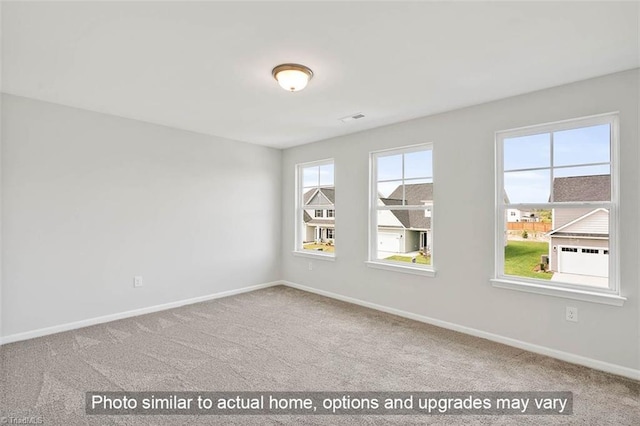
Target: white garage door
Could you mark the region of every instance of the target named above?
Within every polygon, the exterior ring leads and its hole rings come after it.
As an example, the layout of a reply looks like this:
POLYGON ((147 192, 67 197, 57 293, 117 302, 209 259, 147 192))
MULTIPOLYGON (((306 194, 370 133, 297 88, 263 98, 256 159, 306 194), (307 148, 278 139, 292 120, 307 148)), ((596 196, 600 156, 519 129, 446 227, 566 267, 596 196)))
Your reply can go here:
POLYGON ((378 250, 381 251, 393 253, 400 253, 401 234, 391 233, 378 233, 378 250))
POLYGON ((608 264, 609 258, 608 253, 608 249, 583 247, 563 246, 559 246, 559 268, 558 272, 565 273, 594 276, 603 277, 608 277, 608 264))

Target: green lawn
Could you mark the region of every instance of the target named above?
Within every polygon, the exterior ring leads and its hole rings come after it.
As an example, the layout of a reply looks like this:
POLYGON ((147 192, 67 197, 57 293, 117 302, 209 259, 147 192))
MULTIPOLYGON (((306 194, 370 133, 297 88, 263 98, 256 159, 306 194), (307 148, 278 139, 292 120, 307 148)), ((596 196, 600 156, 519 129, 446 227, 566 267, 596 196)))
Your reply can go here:
POLYGON ((513 241, 508 241, 505 251, 505 274, 523 277, 542 279, 551 279, 554 273, 541 273, 534 270, 540 263, 541 255, 548 254, 549 243, 545 242, 513 241))
POLYGON ((335 251, 335 246, 331 245, 310 243, 311 244, 305 244, 303 245, 303 249, 307 250, 320 251, 328 253, 334 253, 335 251), (322 249, 323 250, 318 250, 318 249, 322 249))
MULTIPOLYGON (((406 256, 394 255, 383 259, 386 260, 406 262, 412 263, 412 257, 406 256)), ((416 263, 430 265, 431 263, 431 257, 429 256, 423 256, 419 255, 418 257, 417 255, 416 263)))

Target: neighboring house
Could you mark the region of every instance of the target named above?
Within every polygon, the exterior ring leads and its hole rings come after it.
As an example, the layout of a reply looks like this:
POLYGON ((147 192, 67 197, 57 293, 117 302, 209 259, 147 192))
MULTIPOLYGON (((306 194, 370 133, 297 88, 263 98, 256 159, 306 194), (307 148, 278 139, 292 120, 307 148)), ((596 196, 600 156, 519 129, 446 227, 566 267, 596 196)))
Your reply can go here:
POLYGON ((509 208, 511 209, 507 209, 507 222, 539 222, 540 219, 535 212, 526 211, 522 211, 514 208, 509 208))
POLYGON ((507 221, 508 222, 520 222, 521 218, 521 211, 518 209, 513 208, 509 208, 506 213, 507 221))
POLYGON ((333 206, 335 202, 335 190, 332 186, 331 188, 315 188, 304 193, 304 202, 305 208, 304 213, 305 233, 304 243, 314 242, 333 242, 335 237, 335 210, 323 208, 316 209, 314 206, 324 206, 329 205, 333 206))
MULTIPOLYGON (((565 273, 603 277, 608 277, 609 231, 609 213, 607 209, 601 208, 570 208, 566 209, 552 209, 552 231, 548 233, 550 237, 550 245, 549 258, 551 271, 565 273)), ((586 176, 554 178, 554 202, 585 201, 610 201, 611 187, 610 175, 593 175, 586 176)))
POLYGON ((520 211, 520 221, 523 222, 538 222, 541 220, 540 219, 537 215, 537 213, 529 211, 520 211))
MULTIPOLYGON (((516 209, 507 209, 504 211, 505 221, 508 222, 512 222, 509 220, 510 212, 513 210, 518 210, 516 209)), ((504 246, 506 247, 508 244, 508 227, 505 227, 504 232, 504 246)), ((510 200, 506 191, 503 191, 504 204, 506 205, 510 204, 510 200)))
MULTIPOLYGON (((431 223, 430 210, 381 210, 378 217, 378 250, 391 253, 406 253, 420 250, 431 251, 431 223)), ((424 183, 422 184, 411 184, 405 185, 405 195, 408 205, 419 205, 433 202, 433 183, 424 183)), ((398 186, 387 198, 379 197, 378 203, 389 206, 396 205, 402 205, 402 186, 398 186)))

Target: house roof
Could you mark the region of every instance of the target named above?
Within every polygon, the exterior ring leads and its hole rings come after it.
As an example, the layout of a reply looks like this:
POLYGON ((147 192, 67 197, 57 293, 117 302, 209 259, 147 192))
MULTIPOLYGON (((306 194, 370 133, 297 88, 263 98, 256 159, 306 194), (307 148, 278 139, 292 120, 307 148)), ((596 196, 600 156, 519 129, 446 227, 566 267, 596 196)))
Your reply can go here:
POLYGON ((309 220, 310 221, 305 220, 305 223, 309 225, 329 225, 329 227, 333 227, 335 225, 335 221, 334 220, 326 219, 313 219, 313 218, 309 220))
MULTIPOLYGON (((419 210, 390 210, 394 215, 402 224, 405 228, 420 229, 431 229, 431 217, 424 217, 424 212, 419 210)), ((425 201, 433 201, 433 183, 421 183, 419 184, 410 184, 404 185, 405 198, 408 205, 423 205, 425 201)), ((379 199, 386 205, 402 205, 403 188, 401 184, 388 197, 379 199)))
POLYGON ((589 176, 558 177, 554 179, 553 186, 554 202, 560 202, 587 201, 610 201, 611 197, 611 184, 610 175, 591 175, 589 176))
MULTIPOLYGON (((405 184, 404 186, 405 198, 408 205, 420 205, 427 201, 433 201, 433 183, 420 183, 418 184, 405 184)), ((387 198, 401 201, 403 192, 401 184, 387 198)))
MULTIPOLYGON (((424 217, 424 212, 419 210, 390 210, 401 223, 403 227, 413 229, 431 229, 431 217, 424 217)), ((433 183, 422 183, 418 184, 408 184, 404 186, 405 198, 408 205, 422 205, 426 201, 432 201, 433 197, 433 183)), ((318 193, 322 195, 333 205, 335 201, 335 187, 328 187, 326 188, 314 188, 304 193, 304 204, 311 208, 315 207, 311 204, 309 204, 318 193)), ((379 199, 386 205, 402 205, 402 200, 403 194, 402 185, 399 185, 388 197, 379 199)), ((310 224, 333 224, 334 220, 320 219, 313 219, 305 210, 304 215, 304 222, 310 224)))
MULTIPOLYGON (((303 195, 305 207, 306 206, 314 210, 318 207, 314 204, 309 204, 316 196, 318 194, 322 195, 332 206, 335 201, 335 187, 328 187, 326 188, 314 188, 308 191, 303 195)), ((314 218, 305 210, 303 213, 303 219, 304 223, 308 224, 323 225, 334 225, 335 222, 334 219, 324 219, 314 218)))
POLYGON ((307 205, 313 198, 318 192, 324 196, 329 202, 332 206, 335 202, 335 187, 327 187, 325 188, 314 188, 304 193, 304 204, 307 205))
POLYGON ((609 212, 607 209, 601 208, 597 208, 550 232, 546 235, 565 236, 584 236, 599 237, 608 236, 609 212))

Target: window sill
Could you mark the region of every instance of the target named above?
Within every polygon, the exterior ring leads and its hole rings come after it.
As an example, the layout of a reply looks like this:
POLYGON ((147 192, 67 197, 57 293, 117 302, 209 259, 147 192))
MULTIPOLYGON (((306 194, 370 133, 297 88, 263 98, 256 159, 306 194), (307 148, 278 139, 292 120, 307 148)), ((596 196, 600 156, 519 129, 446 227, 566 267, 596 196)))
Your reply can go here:
POLYGON ((419 267, 399 265, 385 262, 373 261, 365 261, 366 265, 371 268, 386 270, 404 273, 424 276, 435 277, 436 273, 435 269, 428 269, 419 267))
POLYGON ((501 279, 490 279, 493 287, 546 295, 609 305, 618 306, 622 306, 627 299, 618 295, 593 292, 587 290, 583 290, 560 288, 550 286, 500 278, 501 279))
POLYGON ((306 251, 294 251, 291 253, 295 256, 311 258, 319 260, 334 261, 335 261, 335 255, 333 254, 327 254, 318 252, 306 251))

